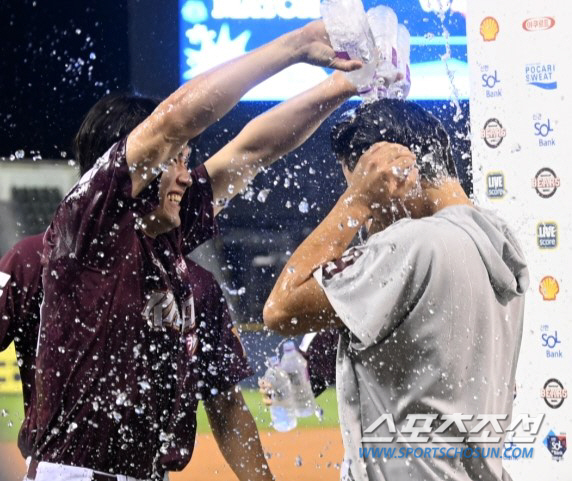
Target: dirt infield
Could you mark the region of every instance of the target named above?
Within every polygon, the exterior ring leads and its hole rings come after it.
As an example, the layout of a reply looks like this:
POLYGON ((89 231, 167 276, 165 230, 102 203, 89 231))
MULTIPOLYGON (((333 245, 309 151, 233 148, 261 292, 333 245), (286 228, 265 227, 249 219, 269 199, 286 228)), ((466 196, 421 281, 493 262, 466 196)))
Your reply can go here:
MULTIPOLYGON (((266 431, 260 433, 264 450, 269 457, 269 464, 277 480, 330 481, 339 481, 339 471, 343 450, 339 428, 318 428, 316 429, 301 429, 286 433, 266 431)), ((223 459, 211 434, 198 435, 192 461, 183 472, 170 474, 170 481, 233 481, 237 479, 223 459)), ((25 463, 14 443, 0 443, 0 481, 22 481, 25 470, 25 463)))

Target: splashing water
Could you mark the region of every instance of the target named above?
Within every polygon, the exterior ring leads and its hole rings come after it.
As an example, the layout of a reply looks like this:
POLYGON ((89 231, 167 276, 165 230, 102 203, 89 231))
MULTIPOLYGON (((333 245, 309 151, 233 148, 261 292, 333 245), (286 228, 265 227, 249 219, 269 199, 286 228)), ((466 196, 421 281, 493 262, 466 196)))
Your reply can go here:
POLYGON ((439 7, 439 11, 438 15, 440 20, 444 39, 445 39, 445 52, 441 57, 442 60, 445 67, 446 73, 450 83, 452 96, 451 100, 456 110, 453 120, 456 123, 460 121, 463 117, 462 109, 461 109, 459 97, 459 92, 454 82, 454 72, 449 67, 448 61, 449 61, 451 57, 450 34, 445 25, 445 8, 443 4, 443 0, 437 0, 439 7))

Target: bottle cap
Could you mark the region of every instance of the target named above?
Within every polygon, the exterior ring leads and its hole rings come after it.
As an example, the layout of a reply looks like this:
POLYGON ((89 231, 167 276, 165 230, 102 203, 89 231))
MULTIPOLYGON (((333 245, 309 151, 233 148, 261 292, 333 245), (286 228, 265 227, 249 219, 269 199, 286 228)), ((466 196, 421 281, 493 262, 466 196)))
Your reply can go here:
POLYGON ((284 351, 292 351, 296 349, 295 343, 292 341, 288 341, 283 344, 284 351))
POLYGON ((277 356, 272 356, 268 358, 267 363, 268 367, 275 367, 279 365, 280 361, 279 357, 277 356))

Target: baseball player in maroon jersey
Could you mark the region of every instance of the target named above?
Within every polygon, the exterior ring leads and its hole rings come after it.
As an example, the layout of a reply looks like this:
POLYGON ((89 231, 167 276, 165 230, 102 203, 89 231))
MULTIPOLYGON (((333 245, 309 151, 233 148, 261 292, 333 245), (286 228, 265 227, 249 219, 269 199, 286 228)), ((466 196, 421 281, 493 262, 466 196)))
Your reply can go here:
POLYGON ((43 247, 42 241, 43 233, 22 240, 12 247, 0 260, 0 350, 5 350, 13 341, 15 345, 23 391, 25 417, 18 436, 18 446, 23 456, 28 457, 31 453, 35 432, 34 411, 31 406, 35 399, 34 364, 40 318, 40 305, 43 295, 41 287, 41 265, 40 260, 43 247))
MULTIPOLYGON (((111 146, 62 201, 44 238, 43 265, 44 299, 36 362, 36 409, 37 433, 27 478, 39 481, 76 479, 113 480, 162 479, 169 470, 181 470, 188 462, 193 450, 198 399, 228 387, 248 373, 235 338, 217 345, 201 327, 202 320, 192 273, 182 255, 216 234, 215 216, 229 198, 242 190, 261 168, 301 144, 338 105, 355 93, 355 88, 338 75, 251 121, 231 143, 190 173, 185 164, 191 152, 187 142, 225 114, 252 86, 297 61, 348 69, 358 68, 359 62, 335 59, 321 22, 315 22, 190 81, 165 100, 142 122, 132 130, 126 127, 138 115, 115 98, 95 106, 87 116, 77 137, 78 152, 95 152, 97 145, 111 146), (226 361, 229 369, 222 373, 213 362, 201 363, 200 355, 213 350, 220 363, 226 361)), ((251 417, 228 418, 223 453, 240 479, 271 479, 257 435, 241 437, 241 432, 255 426, 251 417)), ((228 404, 233 404, 233 395, 227 395, 228 404)), ((211 419, 216 417, 216 407, 211 411, 211 419)))
MULTIPOLYGON (((41 258, 43 233, 23 239, 0 259, 0 346, 3 351, 14 340, 22 380, 25 411, 25 417, 19 433, 18 445, 24 458, 31 455, 36 423, 31 415, 35 411, 30 408, 35 396, 34 366, 40 315, 40 306, 43 295, 41 285, 41 258)), ((198 337, 206 341, 199 346, 198 362, 204 375, 199 382, 199 391, 204 402, 211 426, 218 442, 226 435, 226 424, 220 422, 218 411, 229 414, 236 409, 235 415, 240 416, 244 411, 244 403, 232 403, 233 399, 223 396, 214 399, 218 393, 227 391, 245 377, 251 373, 246 363, 245 354, 240 343, 232 331, 232 323, 222 291, 211 274, 189 259, 185 259, 191 276, 191 285, 199 318, 198 337)))

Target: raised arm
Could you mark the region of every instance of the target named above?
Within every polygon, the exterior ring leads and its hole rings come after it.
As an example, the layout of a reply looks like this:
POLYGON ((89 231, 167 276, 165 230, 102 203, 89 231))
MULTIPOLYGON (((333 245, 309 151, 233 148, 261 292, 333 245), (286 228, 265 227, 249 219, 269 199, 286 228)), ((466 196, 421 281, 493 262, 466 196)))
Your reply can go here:
POLYGON ((285 335, 298 334, 323 328, 342 325, 326 295, 313 276, 314 271, 328 262, 340 259, 361 225, 373 218, 378 224, 388 225, 381 207, 390 205, 392 200, 403 198, 411 189, 417 179, 417 169, 414 169, 415 157, 406 147, 385 143, 374 144, 360 159, 351 177, 350 185, 324 220, 296 250, 287 263, 279 277, 264 307, 263 315, 266 326, 285 335), (395 167, 412 170, 406 177, 398 177, 394 172, 395 167))
POLYGON ((263 167, 267 166, 305 142, 329 115, 346 100, 356 93, 355 86, 348 81, 342 73, 337 72, 313 88, 279 105, 249 122, 237 136, 205 163, 210 176, 216 207, 215 213, 219 211, 224 200, 228 200, 241 192, 263 167), (230 184, 234 187, 230 193, 228 188, 230 184))
POLYGON ((177 155, 188 140, 196 136, 227 113, 240 99, 252 87, 294 63, 303 62, 347 70, 352 70, 361 66, 360 62, 337 59, 330 44, 322 22, 316 21, 283 36, 247 54, 213 69, 193 79, 182 86, 159 105, 152 115, 130 133, 127 140, 127 163, 131 167, 132 189, 133 196, 138 195, 160 172, 159 166, 177 155))

